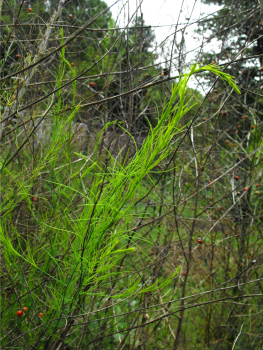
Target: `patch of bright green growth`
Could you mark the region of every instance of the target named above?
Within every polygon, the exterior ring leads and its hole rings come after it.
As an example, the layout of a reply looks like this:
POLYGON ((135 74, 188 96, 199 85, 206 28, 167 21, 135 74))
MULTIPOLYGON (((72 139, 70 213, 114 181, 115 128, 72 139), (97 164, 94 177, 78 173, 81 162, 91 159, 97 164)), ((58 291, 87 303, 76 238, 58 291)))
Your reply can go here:
MULTIPOLYGON (((112 274, 111 269, 116 266, 122 257, 135 251, 134 247, 127 248, 127 241, 130 237, 126 226, 133 221, 134 204, 145 195, 141 188, 141 182, 153 168, 168 157, 173 150, 173 140, 182 129, 178 126, 178 122, 194 105, 185 100, 187 85, 192 75, 204 71, 208 71, 217 75, 228 82, 230 86, 239 92, 231 76, 221 71, 215 65, 209 65, 199 69, 195 63, 188 74, 180 76, 179 81, 172 89, 171 99, 166 103, 155 128, 151 129, 142 146, 128 162, 122 163, 115 159, 109 154, 109 164, 102 164, 99 154, 100 133, 93 160, 81 154, 77 155, 83 159, 71 175, 70 181, 60 181, 60 176, 45 180, 46 185, 56 190, 68 205, 63 211, 51 211, 51 216, 38 213, 33 208, 31 213, 38 223, 40 228, 39 236, 43 235, 36 246, 30 246, 31 242, 18 234, 16 238, 18 243, 14 245, 13 237, 6 234, 5 228, 7 216, 3 214, 1 226, 1 241, 4 247, 3 257, 8 264, 13 260, 13 269, 19 273, 20 261, 24 261, 32 272, 32 278, 40 275, 42 279, 49 278, 50 282, 48 289, 42 291, 46 301, 55 306, 52 312, 61 312, 65 315, 80 307, 81 301, 86 295, 98 294, 98 288, 102 283, 108 283, 112 274), (77 216, 73 215, 68 207, 78 194, 84 198, 83 211, 77 216), (90 180, 90 186, 87 193, 82 193, 79 180, 90 180), (46 232, 50 232, 48 240, 44 238, 46 232), (179 103, 174 104, 179 96, 179 103), (57 256, 63 257, 62 262, 57 256), (44 265, 38 261, 45 261, 44 265)), ((33 171, 30 179, 21 178, 17 191, 16 198, 24 198, 30 194, 24 190, 28 187, 28 182, 38 176, 44 163, 50 159, 58 159, 60 149, 67 144, 67 139, 63 134, 65 123, 57 125, 57 131, 41 162, 33 171)), ((157 280, 151 285, 147 284, 139 286, 141 280, 137 277, 131 278, 128 288, 125 285, 114 291, 114 297, 135 296, 143 292, 152 291, 163 288, 169 284, 178 272, 179 267, 175 272, 164 281, 157 280)), ((8 176, 8 169, 5 165, 5 161, 1 158, 1 164, 3 168, 3 176, 8 176)), ((74 113, 65 122, 71 123, 74 113)), ((134 235, 133 239, 140 239, 139 235, 134 235)), ((62 82, 59 77, 58 85, 62 82)), ((37 303, 41 303, 40 297, 37 303)), ((59 104, 63 103, 58 99, 59 104)))
POLYGON ((231 75, 220 70, 220 67, 214 64, 210 64, 196 69, 197 65, 198 64, 194 64, 192 68, 191 73, 194 69, 194 73, 198 73, 206 71, 208 71, 220 77, 222 80, 227 81, 228 84, 239 94, 240 94, 240 91, 235 83, 234 84, 235 77, 231 75))

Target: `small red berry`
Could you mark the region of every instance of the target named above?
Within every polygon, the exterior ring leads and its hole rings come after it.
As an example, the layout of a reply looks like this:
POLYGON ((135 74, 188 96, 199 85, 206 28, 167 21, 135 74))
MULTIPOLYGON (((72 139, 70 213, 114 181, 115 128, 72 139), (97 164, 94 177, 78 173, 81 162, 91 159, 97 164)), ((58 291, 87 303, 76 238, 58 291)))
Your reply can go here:
POLYGON ((73 68, 74 64, 74 63, 70 63, 70 64, 73 68))
POLYGON ((32 12, 32 8, 28 8, 28 11, 31 12, 32 12))
POLYGON ((239 176, 235 176, 235 180, 239 180, 239 176))
POLYGON ((243 74, 246 72, 243 70, 242 73, 243 74))
POLYGON ((32 200, 33 202, 37 202, 37 198, 35 197, 33 197, 32 200))
POLYGON ((245 186, 244 191, 248 191, 248 189, 250 188, 246 187, 245 186))
POLYGON ((17 316, 20 317, 23 315, 23 311, 22 310, 18 310, 17 312, 17 316))
POLYGON ((70 19, 74 17, 73 16, 72 14, 69 14, 69 17, 70 19))
POLYGON ((22 308, 24 312, 27 312, 28 310, 28 308, 26 307, 24 307, 22 308))
POLYGON ((254 129, 256 127, 253 125, 251 125, 251 129, 254 129))
POLYGON ((146 72, 145 77, 148 77, 150 75, 147 73, 146 72))
POLYGON ((210 179, 209 181, 208 179, 208 183, 211 183, 210 179))
POLYGON ((39 315, 41 318, 44 317, 44 314, 40 312, 39 315))
POLYGON ((256 186, 257 187, 259 187, 261 185, 257 183, 256 186))
POLYGON ((16 58, 19 58, 21 56, 18 54, 17 53, 16 58))
POLYGON ((186 276, 186 272, 183 272, 182 275, 185 276, 186 276))
POLYGON ((95 87, 96 85, 96 83, 92 82, 89 83, 90 87, 95 87))
POLYGON ((226 140, 225 143, 227 144, 231 141, 228 140, 226 140))

